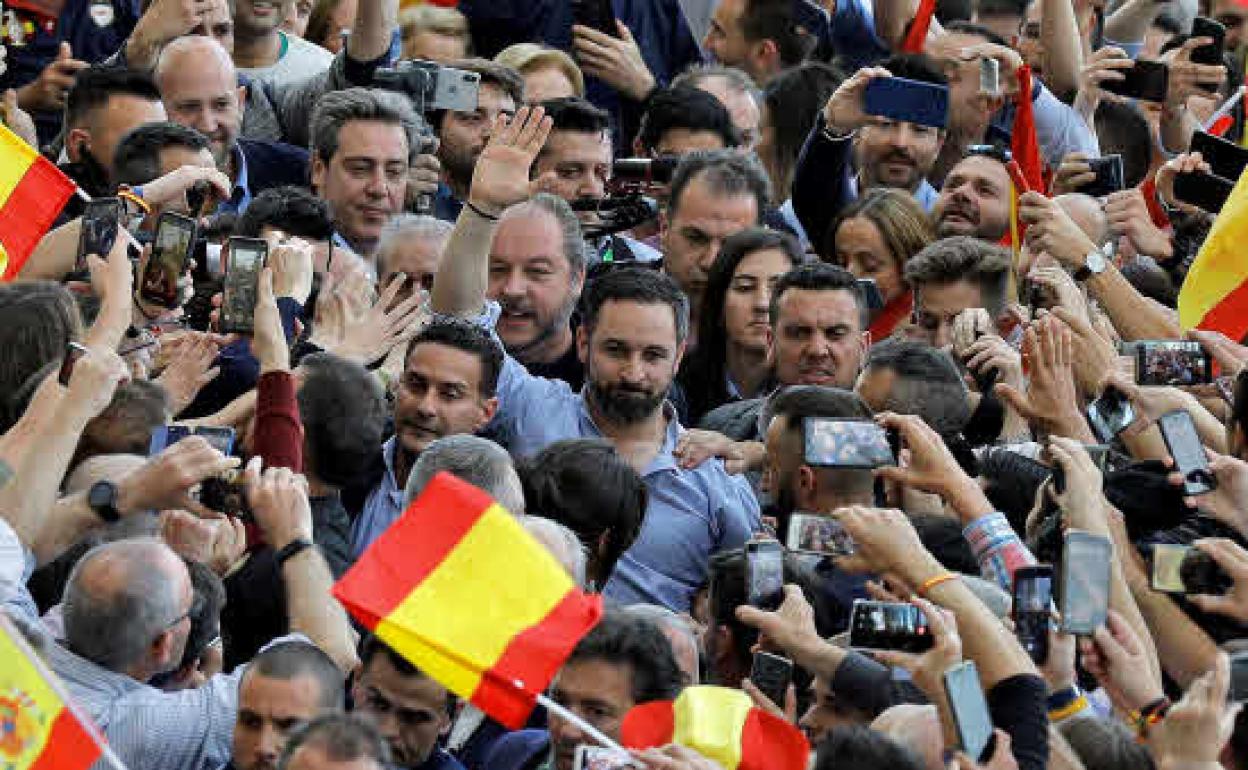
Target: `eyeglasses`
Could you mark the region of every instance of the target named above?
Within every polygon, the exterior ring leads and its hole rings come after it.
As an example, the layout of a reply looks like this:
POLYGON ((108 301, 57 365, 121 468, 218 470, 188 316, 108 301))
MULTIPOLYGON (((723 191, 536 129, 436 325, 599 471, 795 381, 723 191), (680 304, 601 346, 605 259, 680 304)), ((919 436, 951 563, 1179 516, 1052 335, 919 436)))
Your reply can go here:
POLYGON ((188 610, 176 618, 165 626, 166 630, 173 628, 184 620, 193 619, 202 615, 205 607, 205 600, 202 594, 197 593, 193 593, 192 601, 188 610))
POLYGON ((975 144, 967 147, 966 152, 967 157, 975 156, 986 157, 993 159, 1003 164, 1008 164, 1012 159, 1012 154, 1010 150, 1000 146, 991 144, 975 144))

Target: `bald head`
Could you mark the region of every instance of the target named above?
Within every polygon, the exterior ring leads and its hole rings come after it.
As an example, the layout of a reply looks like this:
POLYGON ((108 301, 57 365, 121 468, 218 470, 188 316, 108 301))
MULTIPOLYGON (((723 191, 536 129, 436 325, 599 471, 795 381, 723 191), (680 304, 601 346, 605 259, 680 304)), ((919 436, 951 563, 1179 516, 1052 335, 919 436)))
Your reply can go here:
POLYGON ((1068 193, 1056 197, 1054 200, 1092 241, 1099 245, 1104 243, 1108 233, 1108 223, 1102 207, 1097 199, 1082 193, 1068 193))
POLYGON ((944 744, 943 734, 935 706, 904 704, 891 707, 880 714, 870 726, 871 730, 882 733, 915 752, 922 760, 927 770, 943 770, 942 752, 944 744))
POLYGON ((224 168, 237 139, 241 126, 245 89, 238 85, 236 72, 229 54, 216 40, 202 35, 190 35, 176 39, 163 50, 156 66, 155 79, 161 92, 167 114, 172 121, 198 130, 209 138, 218 166, 224 168))

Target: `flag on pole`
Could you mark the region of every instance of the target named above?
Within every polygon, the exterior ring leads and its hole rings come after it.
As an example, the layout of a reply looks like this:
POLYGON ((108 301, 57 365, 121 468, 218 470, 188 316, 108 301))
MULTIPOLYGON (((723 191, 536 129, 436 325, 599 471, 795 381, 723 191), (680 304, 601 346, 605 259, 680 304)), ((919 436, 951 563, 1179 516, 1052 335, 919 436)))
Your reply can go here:
POLYGON ((1222 332, 1237 342, 1248 332, 1248 263, 1243 256, 1243 245, 1248 239, 1248 175, 1242 173, 1230 196, 1219 213, 1187 274, 1178 297, 1180 323, 1184 330, 1195 328, 1222 332))
POLYGON ((1011 132, 1011 153, 1013 160, 1017 162, 1027 183, 1026 187, 1031 190, 1043 191, 1047 189, 1044 178, 1044 165, 1036 132, 1033 108, 1033 85, 1030 67, 1024 64, 1016 72, 1018 90, 1015 99, 1015 112, 1011 132))
POLYGON ((75 184, 54 165, 6 127, 0 123, 0 282, 12 281, 76 188, 75 184))
POLYGON ((925 43, 936 8, 936 0, 920 0, 919 6, 903 41, 901 48, 901 53, 923 53, 925 43))
POLYGON ((334 587, 334 594, 358 621, 418 668, 510 729, 522 728, 537 700, 577 643, 601 619, 602 597, 587 595, 576 586, 561 565, 510 514, 485 493, 447 473, 439 473, 398 520, 377 539, 334 587))
POLYGON ((621 726, 621 743, 628 748, 642 749, 676 743, 695 750, 720 764, 727 770, 805 770, 808 764, 810 748, 805 736, 795 726, 754 706, 753 701, 743 691, 715 686, 694 686, 685 689, 675 701, 653 702, 634 707, 626 715, 621 726))
POLYGON ((77 713, 55 684, 55 678, 4 614, 0 613, 0 703, 0 768, 19 770, 85 770, 105 753, 103 741, 90 721, 77 713))

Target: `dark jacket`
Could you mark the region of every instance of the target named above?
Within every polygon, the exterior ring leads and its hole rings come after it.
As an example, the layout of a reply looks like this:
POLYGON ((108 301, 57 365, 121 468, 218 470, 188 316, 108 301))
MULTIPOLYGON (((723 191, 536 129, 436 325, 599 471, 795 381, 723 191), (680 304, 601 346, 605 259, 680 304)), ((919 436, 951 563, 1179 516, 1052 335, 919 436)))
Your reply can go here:
POLYGON ((250 139, 239 137, 238 146, 245 158, 247 169, 247 180, 249 192, 253 198, 265 190, 277 187, 291 185, 305 187, 309 186, 310 163, 308 150, 293 145, 270 141, 250 139))
POLYGON ((549 753, 551 744, 549 733, 544 730, 522 730, 504 736, 498 740, 486 758, 483 767, 489 770, 530 770, 539 766, 549 753))

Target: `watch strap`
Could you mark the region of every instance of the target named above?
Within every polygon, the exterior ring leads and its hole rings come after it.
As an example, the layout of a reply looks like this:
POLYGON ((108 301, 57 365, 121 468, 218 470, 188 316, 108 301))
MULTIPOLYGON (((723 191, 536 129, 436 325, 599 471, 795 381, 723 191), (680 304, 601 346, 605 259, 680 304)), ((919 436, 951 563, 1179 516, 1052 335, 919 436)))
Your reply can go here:
POLYGON ((103 480, 97 482, 88 490, 87 501, 94 513, 102 520, 107 523, 117 522, 121 517, 116 507, 117 490, 115 485, 108 481, 103 480), (96 499, 102 494, 107 494, 107 498, 103 500, 96 499), (105 493, 106 488, 111 491, 105 493))
POLYGON ((313 547, 313 542, 305 538, 296 538, 288 543, 276 552, 276 561, 279 569, 283 566, 286 561, 307 549, 313 547))

